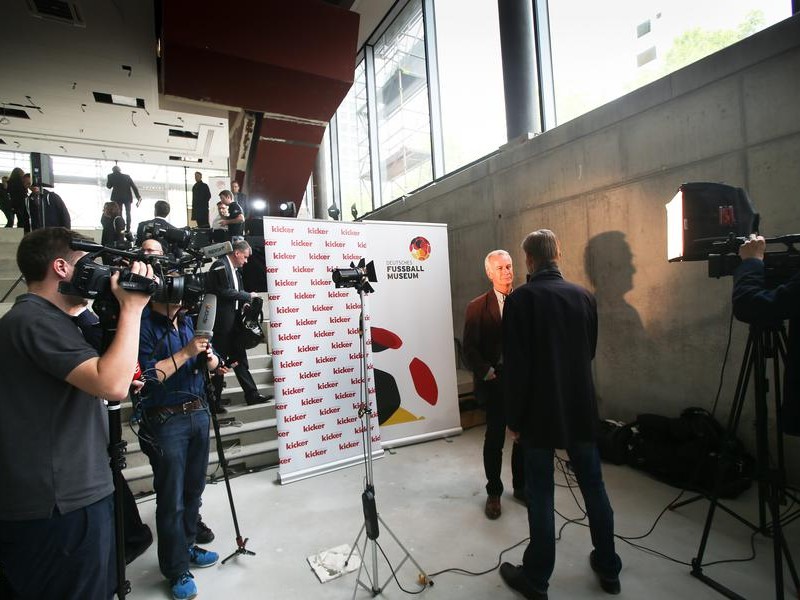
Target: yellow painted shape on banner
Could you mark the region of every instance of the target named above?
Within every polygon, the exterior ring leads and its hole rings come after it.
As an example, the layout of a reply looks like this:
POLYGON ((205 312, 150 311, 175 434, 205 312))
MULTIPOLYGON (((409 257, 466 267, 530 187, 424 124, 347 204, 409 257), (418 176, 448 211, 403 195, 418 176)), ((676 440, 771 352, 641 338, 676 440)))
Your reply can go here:
POLYGON ((381 427, 389 426, 398 424, 424 420, 426 417, 418 417, 406 410, 400 407, 395 412, 387 421, 381 424, 381 427))

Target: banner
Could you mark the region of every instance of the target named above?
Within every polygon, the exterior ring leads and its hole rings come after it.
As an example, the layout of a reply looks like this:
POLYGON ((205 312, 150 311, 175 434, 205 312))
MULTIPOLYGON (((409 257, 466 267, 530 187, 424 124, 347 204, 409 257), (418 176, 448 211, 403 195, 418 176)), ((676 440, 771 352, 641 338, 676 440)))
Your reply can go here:
POLYGON ((370 296, 372 343, 382 440, 384 448, 461 433, 455 365, 447 231, 446 225, 415 223, 367 221, 359 224, 366 228, 377 275, 376 292, 370 296))
POLYGON ((279 451, 279 481, 286 483, 359 462, 364 457, 367 430, 366 417, 359 412, 362 406, 368 404, 372 412, 372 457, 382 456, 371 361, 368 299, 364 298, 364 362, 359 324, 361 309, 360 296, 354 288, 335 289, 331 275, 332 270, 356 262, 369 251, 365 231, 339 222, 308 221, 291 218, 264 218, 265 253, 279 451), (365 376, 367 384, 367 398, 363 397, 365 376))
POLYGON ((279 479, 283 483, 352 464, 362 459, 366 440, 359 407, 363 405, 363 377, 367 378, 367 397, 372 410, 373 456, 382 456, 382 446, 403 444, 460 433, 452 322, 447 235, 446 225, 368 221, 355 223, 276 218, 265 218, 265 252, 279 444, 279 479), (377 281, 371 284, 376 292, 364 296, 366 374, 362 373, 359 326, 360 296, 354 288, 335 289, 331 276, 333 269, 346 268, 363 258, 374 263, 377 281))

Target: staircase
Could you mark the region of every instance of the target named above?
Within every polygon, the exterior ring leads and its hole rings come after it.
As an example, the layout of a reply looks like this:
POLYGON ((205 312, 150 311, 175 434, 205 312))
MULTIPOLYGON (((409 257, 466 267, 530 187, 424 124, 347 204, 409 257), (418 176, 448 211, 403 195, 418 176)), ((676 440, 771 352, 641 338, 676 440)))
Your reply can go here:
MULTIPOLYGON (((259 405, 247 406, 233 371, 225 375, 225 386, 222 397, 231 401, 226 414, 219 415, 221 437, 227 460, 232 471, 278 465, 278 449, 274 399, 259 405)), ((152 492, 152 473, 148 459, 141 450, 137 436, 130 426, 132 407, 129 401, 122 404, 121 414, 123 439, 128 442, 126 459, 127 467, 123 472, 134 494, 152 492)), ((21 228, 0 228, 0 299, 20 276, 16 264, 16 249, 24 234, 21 228)), ((274 394, 274 379, 272 369, 272 360, 267 343, 248 351, 251 372, 261 394, 269 397, 274 394)), ((221 475, 213 427, 210 432, 209 475, 216 477, 221 475)), ((24 282, 20 282, 4 303, 0 303, 0 317, 11 308, 15 297, 27 291, 24 282)), ((101 230, 98 230, 79 231, 99 242, 101 230)))

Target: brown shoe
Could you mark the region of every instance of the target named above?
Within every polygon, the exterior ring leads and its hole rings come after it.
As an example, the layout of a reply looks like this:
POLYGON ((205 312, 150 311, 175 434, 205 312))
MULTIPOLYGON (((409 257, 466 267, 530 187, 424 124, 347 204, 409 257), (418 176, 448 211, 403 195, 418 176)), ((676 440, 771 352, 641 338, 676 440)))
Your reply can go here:
POLYGON ((495 520, 501 516, 501 502, 499 496, 488 496, 486 501, 485 508, 485 513, 487 517, 491 520, 495 520))

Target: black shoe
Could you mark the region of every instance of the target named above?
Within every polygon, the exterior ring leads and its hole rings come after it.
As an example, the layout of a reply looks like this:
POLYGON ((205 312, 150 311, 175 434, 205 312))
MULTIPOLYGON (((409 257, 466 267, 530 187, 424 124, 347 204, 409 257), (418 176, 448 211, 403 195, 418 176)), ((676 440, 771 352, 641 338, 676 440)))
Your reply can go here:
POLYGON ((200 516, 198 516, 197 531, 196 537, 195 539, 197 544, 207 544, 214 540, 215 536, 213 532, 202 520, 200 516))
POLYGON ((516 566, 507 562, 501 564, 499 572, 501 577, 507 585, 521 594, 528 600, 547 600, 548 596, 546 591, 542 591, 536 590, 523 573, 521 565, 516 566))
POLYGON ((596 554, 594 550, 590 554, 590 565, 593 571, 597 574, 601 588, 608 594, 620 594, 621 590, 621 585, 618 577, 609 578, 600 572, 596 563, 596 554))
POLYGON ((213 407, 214 413, 219 415, 220 414, 225 414, 227 413, 227 409, 221 405, 216 403, 213 407))
POLYGON ((251 405, 262 404, 268 402, 273 397, 271 396, 268 397, 260 394, 257 394, 246 399, 246 404, 251 405))

